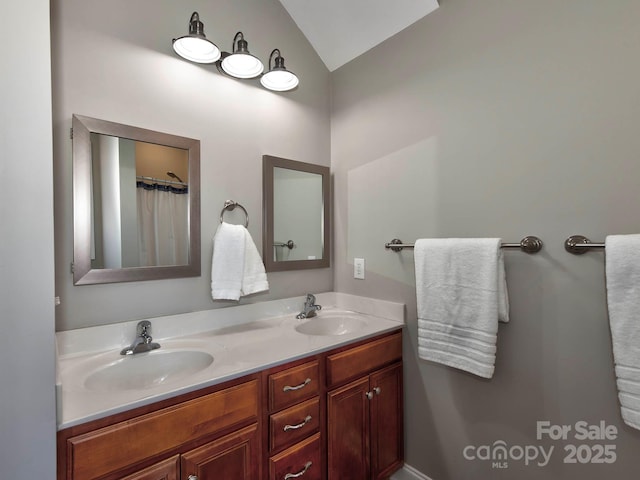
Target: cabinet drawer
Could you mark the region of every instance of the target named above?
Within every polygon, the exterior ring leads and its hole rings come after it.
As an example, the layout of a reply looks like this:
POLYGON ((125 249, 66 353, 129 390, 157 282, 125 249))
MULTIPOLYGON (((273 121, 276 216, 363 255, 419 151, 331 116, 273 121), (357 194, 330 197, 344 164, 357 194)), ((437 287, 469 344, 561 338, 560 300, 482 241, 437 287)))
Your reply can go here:
POLYGON ((67 467, 69 471, 67 477, 74 480, 96 478, 175 448, 183 444, 236 425, 258 420, 258 383, 256 379, 243 384, 232 387, 195 399, 85 434, 69 438, 67 442, 67 467))
POLYGON ((328 388, 356 378, 398 360, 402 359, 402 334, 400 332, 374 341, 327 357, 327 378, 328 388))
POLYGON ((271 412, 277 411, 281 409, 317 395, 319 386, 319 365, 317 361, 314 361, 270 375, 268 380, 269 388, 269 408, 271 412))
POLYGON ((318 397, 314 398, 270 416, 270 449, 273 451, 292 444, 318 431, 320 410, 318 397))
POLYGON ((319 433, 270 458, 269 465, 269 480, 281 480, 299 478, 305 480, 321 480, 321 450, 320 435, 319 433))

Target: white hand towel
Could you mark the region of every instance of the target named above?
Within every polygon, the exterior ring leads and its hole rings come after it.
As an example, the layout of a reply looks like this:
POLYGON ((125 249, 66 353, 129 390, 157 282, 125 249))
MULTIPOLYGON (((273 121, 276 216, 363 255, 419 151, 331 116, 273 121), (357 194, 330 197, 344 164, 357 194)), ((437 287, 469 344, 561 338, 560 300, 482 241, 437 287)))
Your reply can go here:
POLYGON ((211 282, 212 299, 238 300, 242 296, 263 291, 269 288, 263 263, 255 245, 249 233, 243 225, 234 225, 223 222, 219 226, 214 237, 213 248, 211 282))
POLYGON ((246 228, 242 227, 246 231, 245 242, 245 256, 242 286, 242 295, 248 295, 268 290, 269 286, 265 270, 264 264, 255 244, 246 228))
POLYGON ((501 240, 497 239, 421 239, 416 241, 414 249, 418 322, 418 351, 421 358, 464 370, 485 378, 491 378, 494 374, 498 321, 509 322, 509 310, 501 240))
POLYGON ((622 417, 625 423, 640 430, 640 235, 615 235, 606 237, 605 242, 607 299, 618 392, 622 417))

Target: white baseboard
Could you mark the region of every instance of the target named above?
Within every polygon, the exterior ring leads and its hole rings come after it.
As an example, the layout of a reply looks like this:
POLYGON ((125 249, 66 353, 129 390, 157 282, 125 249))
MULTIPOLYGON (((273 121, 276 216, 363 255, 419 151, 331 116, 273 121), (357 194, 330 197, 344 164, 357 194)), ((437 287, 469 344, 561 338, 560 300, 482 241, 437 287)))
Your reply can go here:
POLYGON ((432 480, 427 476, 409 465, 405 464, 403 468, 391 476, 389 480, 432 480))

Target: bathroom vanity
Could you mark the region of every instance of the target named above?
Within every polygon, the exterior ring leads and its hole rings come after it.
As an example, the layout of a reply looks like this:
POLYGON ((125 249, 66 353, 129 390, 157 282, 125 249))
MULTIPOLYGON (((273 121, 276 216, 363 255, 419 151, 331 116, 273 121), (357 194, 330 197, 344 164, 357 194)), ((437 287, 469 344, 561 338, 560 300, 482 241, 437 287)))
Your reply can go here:
MULTIPOLYGON (((84 374, 78 362, 96 361, 94 354, 62 353, 60 362, 61 390, 61 418, 58 436, 58 480, 115 479, 155 480, 262 479, 266 480, 385 479, 403 463, 402 368, 402 318, 393 320, 364 313, 329 308, 320 312, 317 318, 298 320, 291 314, 193 334, 199 340, 214 344, 210 353, 216 360, 202 372, 162 385, 147 386, 144 391, 120 395, 116 392, 88 393, 84 399, 113 396, 111 403, 96 404, 93 412, 77 398, 96 371, 93 362, 84 374), (303 333, 311 322, 319 333, 303 333), (348 319, 339 327, 340 318, 348 319), (232 360, 239 353, 242 360, 232 360), (325 326, 314 326, 324 320, 325 326), (76 384, 68 379, 73 374, 76 384)), ((351 307, 362 306, 359 301, 331 293, 318 295, 318 302, 349 303, 351 307)), ((178 351, 170 339, 164 340, 155 335, 162 347, 143 356, 157 355, 164 349, 178 351)), ((192 345, 189 338, 181 337, 182 345, 192 345)), ((404 316, 391 305, 392 316, 404 316)), ((151 323, 171 322, 164 317, 151 323)), ((247 305, 242 315, 256 307, 247 305)), ((182 329, 189 322, 182 319, 182 329)), ((68 344, 78 344, 77 337, 68 344)))

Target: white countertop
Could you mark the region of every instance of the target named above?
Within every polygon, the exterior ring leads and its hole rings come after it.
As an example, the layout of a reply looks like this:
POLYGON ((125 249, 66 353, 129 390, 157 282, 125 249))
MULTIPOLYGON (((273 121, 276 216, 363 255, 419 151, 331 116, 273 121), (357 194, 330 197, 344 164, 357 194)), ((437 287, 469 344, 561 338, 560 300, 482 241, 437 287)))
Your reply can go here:
POLYGON ((160 343, 161 348, 153 352, 124 357, 119 352, 133 341, 138 320, 134 321, 57 333, 58 365, 57 393, 59 430, 230 380, 277 365, 318 353, 396 329, 404 324, 404 305, 396 303, 332 292, 316 294, 316 303, 324 307, 318 313, 319 320, 334 313, 356 313, 355 317, 362 319, 364 326, 356 331, 340 335, 306 335, 295 330, 296 326, 305 321, 295 319, 304 301, 302 297, 147 319, 151 321, 153 341, 160 343), (211 365, 191 375, 144 388, 99 390, 87 388, 85 381, 91 373, 114 362, 135 361, 137 356, 184 350, 206 352, 215 359, 211 365))

